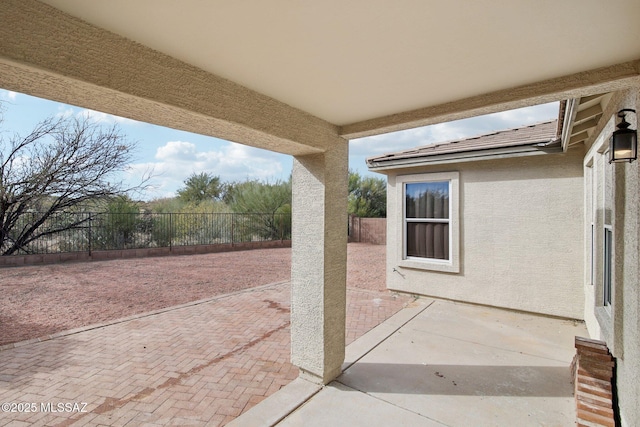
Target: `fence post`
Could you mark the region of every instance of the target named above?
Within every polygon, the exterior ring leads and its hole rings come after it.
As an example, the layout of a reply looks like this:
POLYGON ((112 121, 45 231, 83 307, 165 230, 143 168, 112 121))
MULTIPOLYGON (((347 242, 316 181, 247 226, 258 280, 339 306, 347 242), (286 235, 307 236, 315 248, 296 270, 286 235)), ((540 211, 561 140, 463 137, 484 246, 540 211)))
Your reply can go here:
POLYGON ((89 225, 88 230, 88 254, 90 258, 92 255, 92 213, 90 212, 88 214, 89 216, 88 221, 89 225))
POLYGON ((233 213, 231 215, 231 245, 233 248, 234 244, 234 240, 235 242, 234 235, 235 216, 237 214, 233 213))
POLYGON ((173 223, 172 219, 173 213, 169 213, 169 249, 171 253, 172 251, 172 246, 173 228, 173 223))

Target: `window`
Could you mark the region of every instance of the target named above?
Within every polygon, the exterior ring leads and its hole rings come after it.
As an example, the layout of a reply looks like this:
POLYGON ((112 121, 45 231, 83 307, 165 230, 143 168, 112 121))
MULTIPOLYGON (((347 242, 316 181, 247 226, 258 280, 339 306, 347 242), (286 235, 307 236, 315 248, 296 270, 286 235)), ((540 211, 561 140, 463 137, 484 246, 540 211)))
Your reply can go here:
POLYGON ((434 182, 405 183, 405 205, 406 249, 406 257, 450 260, 450 235, 449 230, 450 212, 449 205, 450 181, 438 181, 434 182))
POLYGON ((591 222, 591 231, 590 242, 591 246, 590 257, 590 280, 589 284, 593 286, 595 282, 596 268, 596 244, 595 237, 596 239, 595 232, 596 234, 595 224, 591 222))
POLYGON ((402 259, 398 260, 400 266, 414 268, 450 272, 459 272, 459 231, 458 208, 459 173, 455 172, 408 175, 397 177, 397 192, 398 207, 401 211, 401 223, 402 234, 398 253, 402 255, 402 259))
POLYGON ((603 268, 603 306, 611 306, 612 297, 611 292, 612 294, 612 231, 611 226, 605 226, 604 231, 604 254, 603 259, 604 263, 603 268))
POLYGON ((587 191, 585 192, 586 200, 586 216, 590 222, 589 247, 590 251, 588 255, 589 259, 589 285, 595 285, 596 281, 596 265, 597 261, 596 244, 596 234, 597 228, 596 224, 597 218, 597 181, 594 177, 594 169, 593 160, 590 160, 585 169, 586 187, 587 191))
MULTIPOLYGON (((616 240, 618 235, 615 231, 614 219, 616 208, 624 204, 616 206, 615 181, 614 171, 617 169, 616 164, 609 164, 608 140, 610 135, 603 133, 598 136, 593 146, 593 152, 592 203, 592 222, 594 226, 594 245, 593 254, 595 267, 594 282, 596 286, 593 293, 594 299, 593 312, 599 328, 599 335, 602 340, 606 341, 612 353, 615 357, 620 357, 622 348, 622 331, 617 326, 616 319, 620 319, 621 311, 616 312, 616 299, 620 298, 616 285, 615 262, 616 240)), ((611 130, 615 127, 615 117, 610 117, 609 126, 611 130)))

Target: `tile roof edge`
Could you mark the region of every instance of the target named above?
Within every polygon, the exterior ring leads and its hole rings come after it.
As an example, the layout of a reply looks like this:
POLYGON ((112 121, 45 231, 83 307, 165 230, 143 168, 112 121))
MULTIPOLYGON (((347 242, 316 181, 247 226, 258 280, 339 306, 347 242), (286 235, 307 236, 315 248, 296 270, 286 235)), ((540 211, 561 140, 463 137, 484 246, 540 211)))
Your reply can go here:
MULTIPOLYGON (((479 139, 500 134, 517 131, 542 125, 557 123, 559 119, 551 119, 532 124, 496 131, 456 140, 452 140, 422 145, 400 151, 387 153, 380 155, 368 157, 365 160, 367 164, 378 162, 383 162, 388 159, 414 157, 439 155, 438 153, 430 154, 419 152, 423 149, 434 149, 452 144, 479 139)), ((527 141, 520 141, 506 144, 502 147, 530 145, 535 145, 541 143, 550 143, 558 139, 555 130, 551 132, 548 138, 540 138, 527 141)), ((478 147, 474 149, 480 151, 486 149, 496 148, 494 147, 478 147)), ((473 147, 472 149, 462 151, 474 151, 473 147)))

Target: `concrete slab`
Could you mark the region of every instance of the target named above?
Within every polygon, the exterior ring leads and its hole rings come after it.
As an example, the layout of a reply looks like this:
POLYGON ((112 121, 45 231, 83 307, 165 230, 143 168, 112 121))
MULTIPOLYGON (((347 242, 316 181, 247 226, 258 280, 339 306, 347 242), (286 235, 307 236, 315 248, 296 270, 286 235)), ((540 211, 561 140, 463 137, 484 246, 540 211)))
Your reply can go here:
POLYGON ((323 388, 319 385, 305 380, 301 378, 298 378, 268 398, 259 403, 248 411, 226 425, 228 427, 269 427, 274 425, 278 422, 285 416, 293 411, 323 388))
POLYGON ((378 325, 349 345, 347 347, 345 351, 345 361, 341 369, 345 370, 385 340, 390 337, 427 308, 434 300, 425 298, 416 300, 389 318, 384 322, 378 325))
POLYGON ((357 391, 335 382, 325 388, 308 402, 279 423, 278 427, 288 427, 365 426, 430 427, 443 427, 444 425, 421 415, 379 400, 369 395, 357 391))
POLYGON ((571 320, 565 320, 530 314, 453 302, 439 301, 431 306, 423 315, 410 324, 417 336, 423 333, 479 342, 486 346, 507 349, 533 355, 564 361, 570 361, 575 353, 574 345, 574 336, 584 332, 583 323, 571 320))
MULTIPOLYGON (((575 405, 569 367, 574 354, 574 336, 587 334, 584 325, 577 322, 439 300, 422 299, 414 302, 384 323, 348 346, 343 374, 288 415, 289 408, 280 405, 277 426, 335 426, 366 427, 382 425, 407 426, 575 426, 575 405)), ((273 411, 279 405, 275 400, 267 399, 261 404, 273 411)), ((271 426, 274 418, 264 417, 265 422, 255 426, 271 426)), ((244 418, 238 418, 239 425, 247 425, 244 418)))
MULTIPOLYGON (((348 369, 338 378, 339 382, 379 400, 450 426, 542 425, 573 426, 575 421, 575 407, 569 369, 573 351, 573 336, 585 333, 583 325, 574 322, 442 301, 437 301, 348 369)), ((378 405, 370 410, 378 411, 378 405)))

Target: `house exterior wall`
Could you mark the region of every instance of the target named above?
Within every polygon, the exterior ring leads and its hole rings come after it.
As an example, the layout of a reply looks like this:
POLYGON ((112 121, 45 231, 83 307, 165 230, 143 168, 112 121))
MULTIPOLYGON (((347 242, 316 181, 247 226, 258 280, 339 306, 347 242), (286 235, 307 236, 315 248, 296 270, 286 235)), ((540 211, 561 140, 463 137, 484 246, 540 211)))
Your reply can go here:
POLYGON ((569 153, 532 156, 400 169, 388 171, 387 285, 390 289, 417 294, 578 319, 583 318, 583 217, 582 213, 583 191, 582 149, 572 149, 569 153), (403 267, 403 207, 401 184, 402 175, 459 171, 459 273, 441 272, 403 267))
MULTIPOLYGON (((585 156, 585 186, 588 182, 586 174, 592 174, 593 186, 585 188, 586 213, 589 208, 589 201, 594 200, 595 243, 594 262, 595 277, 592 284, 589 279, 592 266, 590 256, 585 257, 585 320, 591 337, 605 341, 616 360, 616 376, 618 404, 622 427, 640 426, 640 405, 638 401, 640 394, 640 299, 640 256, 640 169, 637 162, 609 164, 607 151, 609 139, 617 122, 615 113, 624 108, 631 108, 640 112, 640 89, 636 88, 615 97, 605 112, 602 126, 585 156), (603 305, 603 240, 601 231, 606 223, 610 223, 613 233, 612 301, 610 308, 603 305)), ((632 129, 638 129, 637 115, 627 115, 632 129)), ((590 236, 590 225, 585 214, 585 237, 590 236)))

